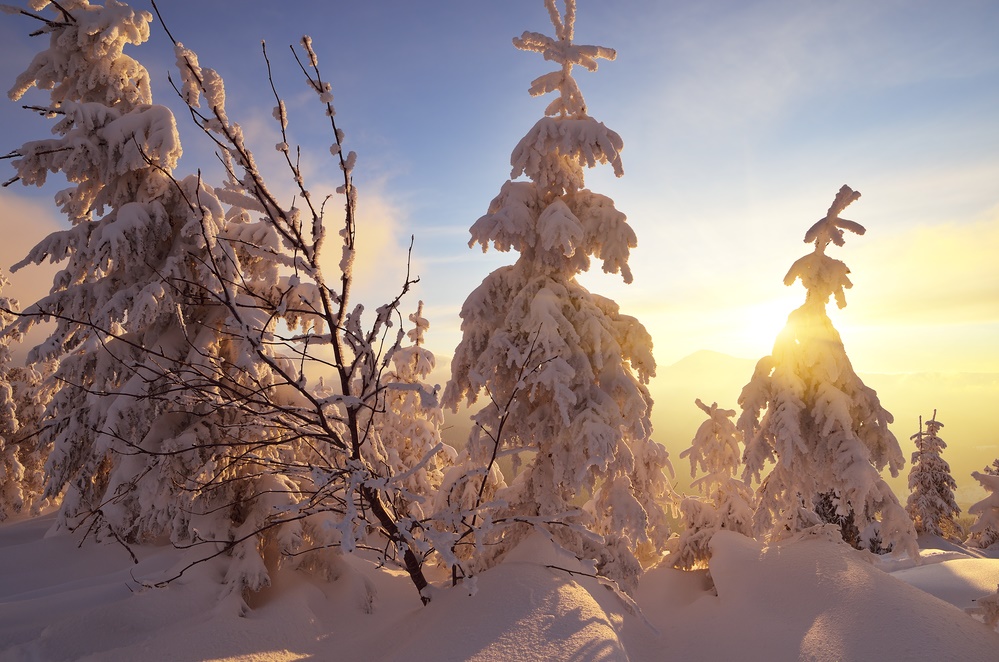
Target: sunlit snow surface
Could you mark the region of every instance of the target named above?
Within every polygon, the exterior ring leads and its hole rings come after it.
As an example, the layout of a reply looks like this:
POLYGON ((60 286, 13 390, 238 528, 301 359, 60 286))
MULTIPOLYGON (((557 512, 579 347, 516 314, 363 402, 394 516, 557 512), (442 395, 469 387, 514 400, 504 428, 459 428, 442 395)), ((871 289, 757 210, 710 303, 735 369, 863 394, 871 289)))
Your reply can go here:
POLYGON ((999 660, 999 636, 962 610, 999 583, 999 559, 975 557, 936 538, 919 541, 928 549, 924 565, 877 560, 891 575, 844 546, 817 537, 768 548, 737 534, 724 532, 715 537, 711 573, 717 593, 711 592, 705 573, 660 568, 645 574, 637 596, 647 623, 614 594, 592 580, 547 567, 577 568, 535 536, 508 561, 479 577, 474 596, 461 589, 440 589, 429 607, 423 608, 405 573, 379 570, 362 558, 350 558, 349 570, 334 583, 320 582, 299 573, 282 573, 247 617, 239 617, 231 605, 216 602, 219 567, 204 563, 164 589, 143 589, 136 580, 160 578, 184 558, 181 552, 168 547, 137 547, 138 566, 120 546, 86 543, 80 550, 72 536, 45 536, 52 519, 47 517, 0 526, 0 660, 299 660, 633 660, 868 660, 999 660))

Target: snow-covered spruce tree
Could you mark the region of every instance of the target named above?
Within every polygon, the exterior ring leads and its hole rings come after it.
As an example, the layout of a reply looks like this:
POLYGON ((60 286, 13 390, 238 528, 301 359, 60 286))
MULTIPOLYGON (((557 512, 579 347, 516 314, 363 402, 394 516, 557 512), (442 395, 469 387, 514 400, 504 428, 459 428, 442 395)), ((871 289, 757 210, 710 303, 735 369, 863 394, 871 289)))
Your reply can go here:
POLYGON ((966 544, 985 549, 999 542, 999 476, 975 471, 971 474, 988 493, 986 497, 968 508, 968 513, 977 517, 971 528, 971 533, 966 544))
MULTIPOLYGON (((0 339, 0 521, 7 519, 10 515, 21 511, 26 501, 22 485, 24 478, 24 468, 18 457, 16 437, 19 431, 18 413, 8 376, 11 360, 9 345, 12 337, 4 334, 0 339)), ((19 310, 17 299, 0 296, 0 330, 3 329, 16 319, 15 313, 19 310)), ((4 274, 0 271, 0 295, 9 283, 4 274)))
POLYGON ((893 552, 919 555, 912 522, 879 472, 886 466, 894 477, 904 462, 899 444, 887 426, 894 419, 881 405, 875 391, 864 384, 854 372, 841 339, 825 311, 829 298, 834 296, 840 308, 845 306, 844 288, 852 287, 845 264, 824 254, 829 244, 844 245, 844 229, 862 235, 865 227, 838 215, 861 194, 843 185, 826 214, 805 233, 805 243, 814 243, 814 251, 794 262, 784 280, 787 286, 800 279, 806 290, 805 304, 791 313, 785 327, 776 340, 772 354, 761 359, 738 401, 743 410, 737 424, 746 441, 744 477, 761 481, 755 520, 756 533, 776 539, 819 521, 812 506, 821 495, 832 493, 838 516, 852 517, 859 530, 880 516, 880 534, 885 543, 893 545, 893 552), (776 459, 776 465, 764 476, 767 465, 776 459))
MULTIPOLYGON (((50 378, 54 370, 54 363, 50 361, 27 366, 13 365, 10 344, 23 341, 19 330, 13 326, 20 308, 17 300, 6 296, 0 296, 0 522, 16 513, 26 512, 37 514, 46 501, 42 496, 45 484, 44 465, 50 448, 38 440, 45 406, 51 398, 53 385, 50 378)), ((0 295, 10 283, 0 271, 0 295)))
POLYGON ((892 545, 885 545, 880 535, 880 524, 877 522, 872 522, 864 536, 865 531, 861 533, 862 541, 866 539, 866 549, 874 554, 883 555, 890 553, 892 550, 892 545))
POLYGON ((841 500, 835 489, 820 494, 813 498, 812 505, 815 513, 821 522, 835 525, 839 527, 840 535, 843 541, 858 549, 864 548, 861 538, 861 531, 857 525, 855 513, 846 506, 841 509, 841 500))
MULTIPOLYGON (((17 98, 33 85, 51 90, 51 104, 41 111, 61 117, 54 140, 27 143, 13 154, 18 180, 41 184, 48 171, 63 173, 75 185, 57 198, 74 225, 43 240, 21 265, 50 257, 67 263, 49 295, 27 310, 16 326, 26 328, 37 319, 55 318, 56 331, 32 356, 60 358, 58 393, 49 409, 49 496, 65 491, 59 521, 72 528, 90 520, 92 529, 125 541, 169 536, 176 545, 205 549, 199 560, 227 556, 225 585, 241 606, 244 594, 266 586, 275 564, 304 560, 309 549, 354 548, 366 535, 385 536, 427 602, 413 516, 397 505, 421 500, 382 466, 373 466, 365 450, 393 385, 382 384, 383 374, 404 337, 402 329, 386 337, 400 298, 378 309, 373 326, 361 328, 362 306, 348 308, 354 250, 356 193, 350 176, 356 156, 339 152, 343 134, 336 129, 329 85, 322 80, 309 40, 302 40, 309 64, 301 67, 332 123, 334 156, 343 171, 345 207, 340 272, 328 287, 319 264, 326 234, 322 205, 314 205, 285 139, 279 146, 303 205, 281 206, 264 182, 239 127, 226 116, 224 86, 216 71, 200 67, 194 53, 177 43, 181 95, 230 168, 228 182, 214 190, 192 176, 180 180, 171 173, 181 148, 172 113, 150 103, 147 72, 121 49, 146 40, 151 16, 111 0, 103 8, 84 1, 55 3, 56 19, 41 18, 51 46, 34 60, 11 93, 17 98), (333 366, 336 387, 315 386, 317 366, 333 366), (202 97, 210 111, 199 112, 202 97)), ((288 126, 285 105, 275 93, 282 135, 288 126)))
POLYGON ((637 555, 652 561, 669 533, 665 507, 671 491, 665 472, 672 471, 665 448, 651 439, 650 410, 653 403, 646 386, 655 369, 650 335, 635 318, 621 314, 615 302, 591 293, 578 283, 575 275, 589 268, 591 256, 601 260, 606 273, 620 273, 627 283, 633 279, 626 261, 636 236, 611 199, 584 188, 583 168, 608 162, 620 177, 622 138, 587 114, 584 101, 571 72, 575 64, 595 71, 598 58, 614 59, 614 50, 572 43, 576 4, 569 0, 560 14, 554 0, 545 0, 556 34, 555 39, 529 31, 513 41, 518 48, 541 53, 561 67, 534 80, 529 90, 533 96, 556 92, 544 115, 512 151, 512 178, 526 174, 527 181, 507 181, 485 215, 472 224, 470 244, 521 253, 515 264, 495 270, 468 296, 461 311, 463 338, 457 348, 443 402, 454 409, 464 400, 471 406, 484 391, 490 401, 473 416, 475 426, 467 447, 466 478, 448 483, 454 493, 473 485, 471 507, 483 505, 480 514, 494 526, 482 530, 475 549, 485 550, 475 563, 490 564, 528 534, 534 525, 545 527, 560 544, 583 559, 595 559, 600 573, 633 588, 641 569, 637 555), (494 464, 499 455, 515 455, 514 474, 509 485, 496 485, 492 504, 484 507, 485 470, 498 480, 494 464))
POLYGON ((747 482, 736 477, 741 459, 740 435, 731 419, 735 414, 734 410, 719 409, 716 402, 709 407, 698 398, 695 403, 708 417, 699 427, 690 447, 680 454, 680 459, 689 458, 691 478, 695 478, 700 471, 703 475, 692 482, 691 487, 699 491, 704 498, 686 497, 681 501, 679 507, 684 527, 677 537, 671 538, 666 547, 670 552, 669 560, 674 567, 685 569, 705 567, 711 556, 710 540, 718 530, 730 530, 752 537, 754 502, 752 488, 747 482))
POLYGON ((64 263, 48 296, 26 309, 14 327, 22 332, 38 321, 53 317, 56 326, 48 339, 29 354, 29 363, 59 360, 55 380, 60 385, 45 415, 48 421, 39 441, 53 447, 47 463, 49 497, 63 496, 59 524, 72 528, 90 519, 98 531, 133 540, 170 531, 172 518, 183 517, 177 503, 167 507, 157 492, 173 489, 175 472, 159 472, 144 458, 136 457, 129 448, 159 449, 164 439, 145 440, 148 433, 169 437, 190 422, 174 415, 169 422, 159 419, 167 413, 152 377, 165 366, 158 362, 150 372, 142 368, 145 347, 171 362, 185 340, 177 325, 179 316, 201 319, 198 311, 187 306, 181 284, 204 279, 196 255, 206 254, 205 227, 212 231, 222 219, 221 207, 195 177, 177 183, 168 175, 182 152, 173 117, 167 108, 151 104, 148 72, 122 50, 148 38, 150 15, 112 1, 103 7, 76 0, 56 5, 41 1, 33 3, 35 10, 52 9, 53 18, 24 11, 43 23, 37 34, 49 37, 49 46, 35 57, 8 94, 18 100, 32 87, 50 91, 48 103, 36 109, 55 120, 54 138, 28 142, 11 154, 17 175, 6 183, 43 184, 50 173, 61 173, 72 185, 55 196, 72 227, 46 237, 16 268, 46 260, 64 263), (136 490, 135 478, 143 474, 159 488, 136 490), (200 199, 200 213, 188 201, 200 199))
POLYGON ((59 361, 53 381, 58 387, 47 409, 39 442, 52 448, 47 461, 47 497, 62 497, 58 523, 72 530, 84 525, 98 536, 127 542, 168 537, 176 544, 193 544, 207 538, 234 558, 225 582, 235 596, 263 586, 267 576, 253 548, 260 539, 242 532, 257 529, 254 495, 275 493, 273 477, 256 468, 233 465, 232 458, 281 454, 274 431, 234 408, 219 408, 210 396, 234 384, 251 391, 272 379, 246 343, 228 327, 224 309, 215 304, 227 283, 236 281, 240 269, 218 237, 226 222, 221 202, 197 176, 177 179, 171 173, 182 151, 172 112, 152 103, 148 72, 122 50, 147 40, 151 15, 110 0, 104 7, 80 0, 56 4, 40 0, 32 5, 39 12, 49 7, 55 17, 23 12, 44 22, 37 34, 49 36, 49 47, 37 55, 9 93, 16 100, 33 87, 50 90, 48 103, 37 110, 58 120, 51 139, 28 142, 12 154, 17 176, 24 184, 43 184, 50 173, 61 173, 72 186, 56 196, 72 227, 46 237, 16 268, 48 260, 64 263, 48 296, 26 309, 15 327, 24 331, 39 320, 54 319, 56 328, 45 342, 31 351, 29 362, 59 361), (219 477, 219 488, 209 491, 193 489, 205 475, 219 477))
POLYGON ((955 480, 951 475, 949 464, 940 456, 947 445, 937 434, 944 424, 936 420, 936 410, 927 424, 923 433, 923 422, 920 416, 920 431, 910 437, 918 448, 912 455, 908 481, 910 492, 906 508, 915 525, 916 532, 941 536, 954 537, 958 530, 953 518, 961 512, 954 498, 955 480))

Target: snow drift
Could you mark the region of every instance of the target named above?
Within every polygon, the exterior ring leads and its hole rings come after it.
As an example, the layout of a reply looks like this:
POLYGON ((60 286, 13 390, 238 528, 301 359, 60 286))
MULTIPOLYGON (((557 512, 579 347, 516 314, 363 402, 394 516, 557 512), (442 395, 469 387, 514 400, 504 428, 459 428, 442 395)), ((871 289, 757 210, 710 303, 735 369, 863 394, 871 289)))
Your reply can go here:
POLYGON ((941 561, 886 574, 850 547, 814 536, 767 547, 736 533, 720 532, 714 537, 710 574, 714 591, 705 571, 685 572, 663 566, 644 575, 636 597, 647 621, 595 580, 548 567, 576 568, 538 536, 530 538, 501 564, 478 577, 473 596, 466 586, 439 591, 429 606, 422 607, 403 571, 377 567, 358 554, 348 556, 342 575, 333 582, 318 581, 301 572, 281 571, 247 617, 219 602, 211 579, 222 565, 203 564, 164 589, 143 589, 135 580, 159 577, 184 559, 173 547, 136 547, 140 563, 134 566, 122 548, 87 543, 80 549, 70 535, 45 536, 51 516, 0 526, 0 553, 6 570, 0 575, 0 660, 133 660, 137 659, 278 661, 302 659, 430 660, 536 660, 649 661, 666 659, 995 660, 999 635, 961 610, 999 580, 999 560, 946 554, 927 555, 941 561))

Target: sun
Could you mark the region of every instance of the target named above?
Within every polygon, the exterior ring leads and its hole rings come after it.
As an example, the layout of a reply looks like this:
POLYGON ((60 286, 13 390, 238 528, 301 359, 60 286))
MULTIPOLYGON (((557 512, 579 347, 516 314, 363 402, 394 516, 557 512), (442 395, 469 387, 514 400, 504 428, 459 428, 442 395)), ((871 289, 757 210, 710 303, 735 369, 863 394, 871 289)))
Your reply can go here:
POLYGON ((789 292, 784 295, 756 303, 728 310, 733 322, 730 330, 723 339, 725 347, 719 347, 718 351, 741 357, 756 358, 770 354, 777 336, 785 326, 789 314, 802 304, 801 292, 789 292))

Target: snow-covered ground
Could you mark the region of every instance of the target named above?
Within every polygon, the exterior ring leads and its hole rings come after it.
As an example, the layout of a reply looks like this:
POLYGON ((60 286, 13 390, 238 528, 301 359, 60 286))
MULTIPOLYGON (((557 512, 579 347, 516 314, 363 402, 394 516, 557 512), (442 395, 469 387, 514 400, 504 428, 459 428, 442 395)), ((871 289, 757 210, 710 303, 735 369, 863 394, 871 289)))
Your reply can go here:
POLYGON ((0 660, 520 660, 893 660, 999 660, 999 635, 963 610, 999 584, 999 559, 979 556, 936 538, 920 539, 926 551, 923 565, 876 559, 874 565, 845 545, 814 536, 768 548, 733 532, 716 535, 710 573, 715 589, 705 573, 659 568, 644 575, 637 597, 641 613, 594 580, 549 567, 575 568, 538 536, 529 540, 503 564, 477 578, 475 595, 462 588, 439 590, 429 607, 423 607, 404 572, 378 568, 359 556, 349 557, 341 576, 333 583, 293 572, 280 573, 246 616, 240 616, 232 601, 219 603, 219 565, 201 564, 164 589, 143 588, 140 582, 159 579, 185 558, 172 547, 147 546, 134 549, 140 562, 135 566, 122 546, 87 543, 80 548, 72 535, 46 536, 53 519, 44 517, 0 526, 0 660))

